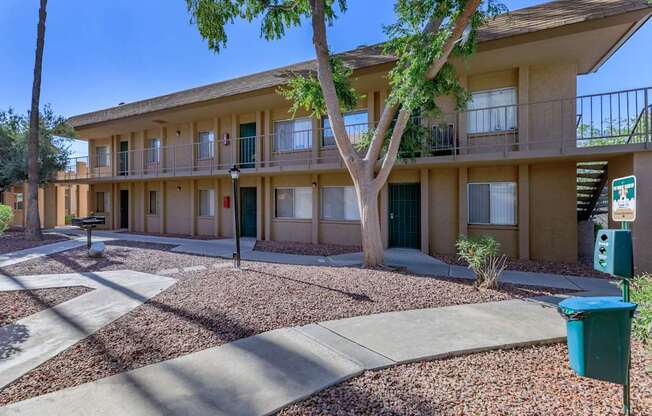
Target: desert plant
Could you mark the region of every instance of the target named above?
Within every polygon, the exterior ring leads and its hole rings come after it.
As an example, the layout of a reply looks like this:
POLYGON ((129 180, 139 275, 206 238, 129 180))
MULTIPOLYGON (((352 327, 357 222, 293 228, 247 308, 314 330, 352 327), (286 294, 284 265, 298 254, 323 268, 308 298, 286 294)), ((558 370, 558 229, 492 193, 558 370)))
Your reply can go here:
POLYGON ((642 274, 631 280, 631 301, 638 304, 636 316, 633 322, 633 335, 645 344, 652 347, 652 275, 648 274, 642 274))
POLYGON ((8 229, 11 222, 13 218, 13 211, 9 206, 0 204, 0 234, 1 234, 7 229, 8 229))
POLYGON ((498 279, 506 267, 507 257, 499 254, 500 244, 492 237, 488 236, 484 236, 480 238, 472 238, 464 236, 460 236, 456 244, 459 259, 466 262, 468 266, 474 273, 476 277, 475 286, 481 288, 496 288, 498 285, 498 279))

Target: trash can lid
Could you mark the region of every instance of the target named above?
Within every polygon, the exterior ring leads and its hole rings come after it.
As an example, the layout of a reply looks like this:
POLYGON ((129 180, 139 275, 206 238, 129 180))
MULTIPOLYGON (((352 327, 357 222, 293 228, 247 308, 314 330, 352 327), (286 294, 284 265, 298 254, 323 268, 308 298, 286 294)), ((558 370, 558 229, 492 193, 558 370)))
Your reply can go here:
POLYGON ((624 302, 621 297, 609 296, 605 296, 601 297, 573 297, 560 302, 559 307, 569 313, 594 311, 625 310, 632 310, 636 309, 637 305, 629 302, 624 302))

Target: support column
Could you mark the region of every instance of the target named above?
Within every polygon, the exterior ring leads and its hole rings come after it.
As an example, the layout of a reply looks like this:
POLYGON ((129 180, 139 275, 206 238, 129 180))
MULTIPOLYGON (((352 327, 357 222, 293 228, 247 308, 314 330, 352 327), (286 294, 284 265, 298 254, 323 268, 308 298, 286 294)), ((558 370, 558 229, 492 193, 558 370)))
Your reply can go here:
POLYGON ((518 174, 518 197, 517 201, 518 213, 518 224, 519 258, 522 260, 530 260, 530 210, 529 187, 529 164, 520 164, 518 174))
POLYGON ((189 125, 189 131, 191 147, 191 162, 190 160, 191 168, 191 174, 193 171, 194 173, 197 156, 197 150, 195 145, 196 139, 197 141, 196 134, 196 123, 194 122, 190 122, 189 125))
POLYGON ((319 163, 320 148, 321 134, 320 135, 321 130, 320 119, 315 117, 311 117, 311 129, 312 143, 311 152, 311 161, 308 163, 315 163, 315 164, 319 163))
POLYGON ((128 230, 131 232, 135 231, 134 226, 135 220, 134 216, 135 208, 134 193, 135 187, 133 182, 129 182, 128 185, 128 230))
POLYGON ((420 170, 420 200, 421 222, 420 226, 421 236, 421 251, 427 254, 430 252, 429 241, 429 189, 429 169, 425 168, 420 170))
POLYGON ((460 235, 466 236, 468 232, 468 168, 464 167, 458 168, 458 214, 459 212, 458 221, 458 231, 460 235))
POLYGON ((388 224, 388 185, 389 184, 385 183, 380 192, 380 215, 379 213, 380 221, 381 233, 383 241, 383 246, 385 249, 388 248, 389 233, 388 224))
POLYGON ((117 208, 119 204, 118 199, 119 201, 119 184, 113 183, 112 186, 111 196, 112 204, 111 210, 112 214, 112 229, 117 229, 119 225, 119 214, 117 208))
POLYGON ((193 178, 190 181, 190 235, 195 237, 196 233, 196 198, 197 200, 196 193, 196 182, 193 178))
POLYGON ((164 181, 160 181, 159 186, 159 199, 160 197, 159 206, 160 211, 159 214, 159 222, 160 220, 159 230, 161 234, 166 234, 166 213, 167 209, 166 204, 166 185, 164 181))
POLYGON ((162 173, 166 171, 167 163, 167 131, 166 127, 161 126, 159 131, 159 135, 161 142, 161 149, 160 162, 159 169, 162 173))
POLYGON ((318 244, 320 240, 319 235, 319 228, 320 206, 320 197, 319 174, 313 174, 311 180, 312 178, 312 209, 311 224, 311 228, 312 244, 318 244))
POLYGON ((215 208, 214 215, 214 233, 215 237, 220 237, 220 218, 222 207, 220 203, 220 192, 219 179, 215 178, 214 181, 214 196, 215 200, 214 204, 215 208))
POLYGON ((232 114, 231 121, 231 140, 230 140, 232 160, 232 164, 236 165, 238 162, 239 133, 238 130, 238 117, 236 114, 232 114))
POLYGON ((519 150, 529 150, 528 146, 529 140, 529 106, 527 105, 529 102, 529 65, 520 65, 518 71, 518 132, 518 136, 519 150))
POLYGON ((262 240, 263 238, 264 221, 263 210, 263 180, 261 176, 258 176, 256 183, 256 203, 257 217, 256 226, 257 224, 256 236, 257 240, 262 240))
MULTIPOLYGON (((95 213, 96 208, 94 203, 95 199, 95 189, 94 185, 90 184, 89 183, 88 188, 86 195, 87 203, 87 215, 91 215, 91 213, 95 213)), ((84 215, 79 215, 82 216, 84 215)))
MULTIPOLYGON (((464 154, 468 152, 467 146, 468 144, 467 132, 466 119, 466 113, 459 111, 455 114, 457 114, 457 127, 458 139, 459 141, 458 146, 461 148, 459 152, 460 154, 464 154)), ((463 87, 468 91, 468 76, 464 75, 460 77, 460 82, 463 87)))
POLYGON ((264 178, 265 185, 264 194, 264 198, 265 210, 266 214, 264 220, 264 238, 267 242, 271 240, 271 222, 273 213, 272 210, 272 200, 271 196, 272 190, 272 179, 269 175, 264 178))
POLYGON ((272 166, 272 127, 271 116, 272 110, 269 109, 264 112, 264 140, 263 138, 264 155, 266 162, 265 166, 272 166))
POLYGON ((255 167, 262 167, 264 162, 262 138, 264 126, 263 127, 264 121, 263 111, 256 111, 255 121, 256 123, 255 153, 255 167))
POLYGON ((367 107, 369 126, 371 128, 375 127, 376 119, 375 96, 375 91, 372 90, 367 93, 367 107))
MULTIPOLYGON (((213 145, 214 147, 213 151, 214 157, 214 164, 219 171, 220 167, 220 129, 220 121, 219 117, 214 117, 213 122, 214 141, 213 145)), ((216 195, 218 188, 216 186, 216 195)), ((217 211, 217 204, 216 209, 217 211)))
POLYGON ((148 233, 148 207, 149 193, 148 186, 147 182, 142 182, 142 199, 141 197, 142 205, 142 213, 143 223, 142 228, 144 233, 148 233))

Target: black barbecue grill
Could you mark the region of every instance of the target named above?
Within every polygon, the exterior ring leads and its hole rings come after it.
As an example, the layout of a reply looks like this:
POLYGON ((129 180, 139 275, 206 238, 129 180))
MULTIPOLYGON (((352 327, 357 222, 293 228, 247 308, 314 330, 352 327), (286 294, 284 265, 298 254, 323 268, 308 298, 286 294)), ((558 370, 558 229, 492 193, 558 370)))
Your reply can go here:
POLYGON ((97 227, 99 225, 105 225, 106 221, 105 217, 97 216, 90 216, 82 218, 72 218, 72 225, 77 226, 83 229, 87 229, 87 248, 90 249, 91 245, 92 229, 97 227))

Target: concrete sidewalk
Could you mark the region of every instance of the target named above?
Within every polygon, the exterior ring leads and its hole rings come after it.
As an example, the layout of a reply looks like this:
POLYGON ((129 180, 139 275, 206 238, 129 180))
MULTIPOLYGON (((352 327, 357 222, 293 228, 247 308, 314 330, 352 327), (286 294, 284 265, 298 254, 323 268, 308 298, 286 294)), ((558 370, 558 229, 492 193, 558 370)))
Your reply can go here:
POLYGON ((295 328, 279 329, 206 350, 0 408, 0 415, 87 415, 106 416, 120 414, 139 415, 265 415, 368 370, 425 359, 446 357, 470 352, 562 341, 565 337, 565 325, 555 308, 558 298, 535 300, 517 300, 378 314, 326 322, 295 328))

